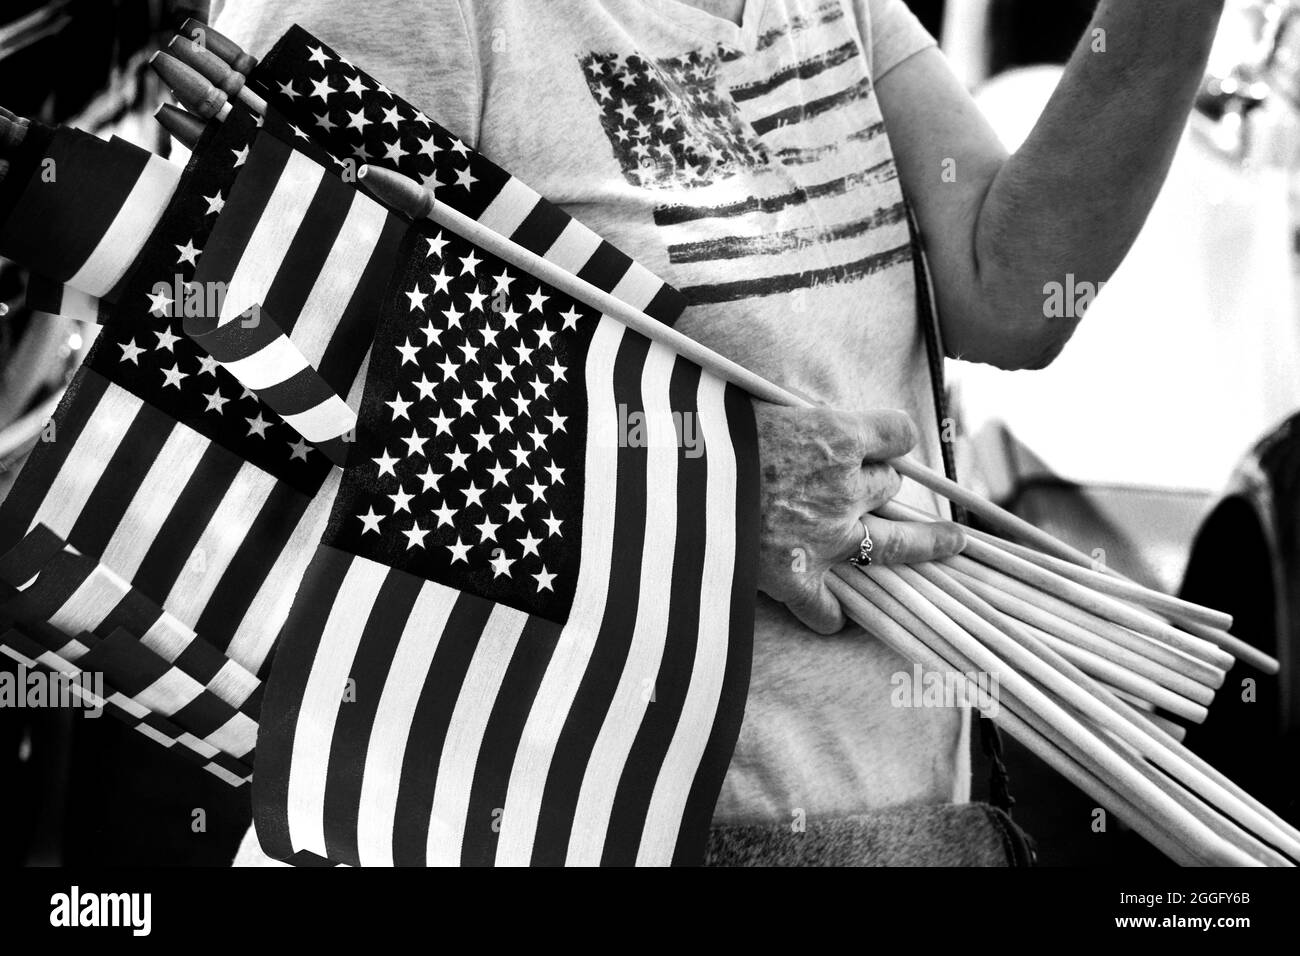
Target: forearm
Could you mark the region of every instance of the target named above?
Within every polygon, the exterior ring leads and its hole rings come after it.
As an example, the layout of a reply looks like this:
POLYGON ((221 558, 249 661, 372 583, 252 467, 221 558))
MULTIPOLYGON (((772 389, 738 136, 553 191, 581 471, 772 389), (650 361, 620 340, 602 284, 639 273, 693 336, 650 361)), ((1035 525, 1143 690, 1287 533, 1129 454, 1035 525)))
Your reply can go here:
POLYGON ((976 324, 1012 320, 1023 341, 1033 342, 1033 354, 1011 357, 1011 364, 1042 365, 1067 341, 1079 316, 1044 313, 1045 286, 1074 275, 1076 283, 1107 281, 1135 240, 1166 177, 1203 73, 1225 0, 1103 0, 1046 111, 1021 149, 1003 164, 990 183, 976 221, 973 245, 981 301, 990 307, 976 324))

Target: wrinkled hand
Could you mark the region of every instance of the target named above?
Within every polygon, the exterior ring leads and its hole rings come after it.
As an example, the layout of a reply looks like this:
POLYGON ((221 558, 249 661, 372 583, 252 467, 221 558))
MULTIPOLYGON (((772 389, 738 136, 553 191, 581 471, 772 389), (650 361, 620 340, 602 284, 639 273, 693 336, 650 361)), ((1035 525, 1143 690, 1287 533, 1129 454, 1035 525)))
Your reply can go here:
POLYGON ((835 634, 846 624, 842 609, 824 581, 827 570, 858 553, 865 527, 873 542, 872 561, 876 564, 918 563, 949 557, 965 548, 965 537, 957 524, 893 522, 868 514, 897 495, 902 479, 888 462, 908 453, 917 443, 917 430, 907 415, 898 411, 845 412, 828 409, 791 409, 755 401, 761 470, 761 525, 759 589, 781 603, 810 628, 822 634, 835 634))

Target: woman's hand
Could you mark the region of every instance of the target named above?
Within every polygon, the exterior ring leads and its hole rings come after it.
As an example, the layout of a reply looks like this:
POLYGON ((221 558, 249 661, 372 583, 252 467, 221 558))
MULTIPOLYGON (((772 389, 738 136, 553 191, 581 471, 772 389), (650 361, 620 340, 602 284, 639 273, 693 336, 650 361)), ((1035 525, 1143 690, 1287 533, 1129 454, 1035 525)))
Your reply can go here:
POLYGON ((900 411, 845 412, 828 409, 792 409, 755 401, 761 472, 761 525, 759 589, 784 605, 807 626, 821 634, 835 634, 846 624, 841 607, 824 582, 827 570, 858 553, 866 530, 873 542, 873 564, 919 563, 959 554, 966 542, 960 527, 948 522, 921 523, 888 521, 868 514, 898 494, 901 478, 887 462, 906 454, 916 445, 917 432, 909 417, 900 411))

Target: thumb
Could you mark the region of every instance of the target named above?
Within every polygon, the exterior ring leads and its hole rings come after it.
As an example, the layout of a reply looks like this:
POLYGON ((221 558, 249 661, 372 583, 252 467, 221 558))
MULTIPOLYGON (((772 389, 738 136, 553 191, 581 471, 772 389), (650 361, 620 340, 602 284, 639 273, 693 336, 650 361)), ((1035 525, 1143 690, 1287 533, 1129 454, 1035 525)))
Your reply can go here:
POLYGON ((826 585, 824 575, 819 577, 815 585, 802 593, 800 597, 787 602, 788 609, 805 625, 819 634, 826 636, 834 635, 845 627, 846 621, 841 605, 826 585))

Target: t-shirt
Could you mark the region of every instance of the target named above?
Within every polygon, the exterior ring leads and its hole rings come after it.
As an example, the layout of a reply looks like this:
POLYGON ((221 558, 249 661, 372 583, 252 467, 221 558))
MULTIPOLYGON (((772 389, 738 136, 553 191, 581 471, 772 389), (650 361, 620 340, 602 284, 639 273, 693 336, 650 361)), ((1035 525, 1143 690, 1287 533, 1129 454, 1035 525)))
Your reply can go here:
MULTIPOLYGON (((213 25, 254 53, 264 53, 286 27, 296 21, 686 294, 691 304, 678 322, 678 329, 779 384, 844 409, 899 408, 911 413, 926 437, 916 456, 934 468, 941 463, 924 334, 918 321, 909 233, 896 167, 874 90, 879 77, 934 42, 900 0, 698 0, 524 0, 336 3, 331 0, 230 0, 213 25), (742 8, 738 23, 708 11, 742 8)), ((856 627, 830 638, 811 633, 778 603, 759 595, 752 675, 743 727, 715 814, 717 822, 752 822, 847 815, 900 804, 965 801, 969 791, 969 717, 963 710, 892 707, 891 679, 910 665, 856 627)), ((911 486, 904 498, 933 512, 940 506, 931 495, 911 486)))

